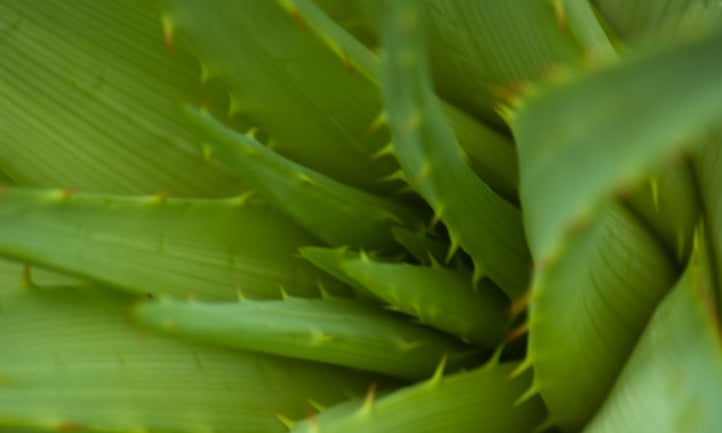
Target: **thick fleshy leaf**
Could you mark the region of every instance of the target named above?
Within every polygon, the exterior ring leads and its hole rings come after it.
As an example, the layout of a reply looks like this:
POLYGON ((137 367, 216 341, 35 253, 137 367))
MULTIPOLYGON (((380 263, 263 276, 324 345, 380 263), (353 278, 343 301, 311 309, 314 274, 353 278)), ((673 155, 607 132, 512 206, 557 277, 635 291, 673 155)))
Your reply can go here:
POLYGON ((473 289, 468 273, 452 269, 397 263, 387 263, 371 260, 365 255, 323 248, 306 247, 301 249, 301 255, 333 275, 340 275, 343 280, 387 304, 389 308, 414 316, 422 323, 494 350, 501 341, 510 324, 510 318, 507 314, 508 300, 496 286, 484 284, 479 288, 473 289))
POLYGON ((471 371, 443 377, 440 370, 429 380, 393 393, 374 401, 374 394, 368 395, 365 401, 354 409, 347 402, 338 410, 330 409, 311 420, 299 424, 292 429, 292 433, 312 433, 316 432, 333 433, 390 433, 404 431, 411 431, 419 433, 466 433, 484 431, 499 433, 529 433, 543 421, 545 411, 540 399, 536 398, 516 406, 515 401, 529 383, 529 377, 507 378, 516 365, 507 363, 500 364, 494 360, 482 367, 471 371))
POLYGON ((403 169, 407 182, 427 200, 449 231, 453 248, 459 245, 470 254, 474 262, 476 279, 486 275, 498 285, 512 298, 517 297, 526 287, 530 262, 523 235, 519 210, 494 193, 468 166, 433 92, 421 32, 421 18, 418 6, 407 2, 392 2, 385 26, 384 41, 385 59, 382 77, 383 91, 393 135, 393 150, 403 169))
POLYGON ((330 245, 346 245, 376 249, 392 249, 397 246, 388 231, 395 226, 421 227, 424 223, 419 216, 422 212, 408 205, 375 195, 341 183, 286 158, 259 143, 250 135, 238 133, 222 124, 206 112, 189 107, 188 116, 207 138, 211 156, 215 155, 229 167, 236 170, 243 179, 277 208, 292 218, 309 231, 330 245))
POLYGON ((10 189, 0 194, 0 255, 18 260, 41 265, 100 282, 123 290, 157 295, 192 296, 201 299, 237 299, 239 290, 244 296, 264 298, 281 298, 281 286, 289 293, 299 296, 319 296, 318 285, 323 284, 330 292, 342 294, 348 291, 296 256, 297 247, 319 242, 270 207, 243 198, 218 200, 190 199, 173 199, 161 197, 124 197, 77 193, 59 190, 32 190, 10 189))
POLYGON ((701 235, 694 255, 686 271, 674 289, 659 306, 602 408, 584 432, 589 433, 633 432, 646 433, 708 433, 718 431, 722 421, 720 406, 722 399, 722 329, 720 325, 720 313, 715 304, 715 289, 706 245, 701 235))
POLYGON ((72 188, 112 193, 154 194, 171 191, 179 195, 198 196, 238 193, 240 183, 221 167, 206 163, 201 157, 200 141, 186 125, 181 109, 182 103, 202 101, 206 92, 198 79, 197 64, 192 56, 180 47, 169 48, 164 44, 157 12, 148 2, 140 0, 99 3, 93 0, 78 0, 70 4, 61 0, 34 2, 7 0, 0 4, 0 48, 3 58, 0 68, 0 170, 21 185, 72 188))
POLYGON ((519 101, 515 112, 509 116, 517 141, 520 159, 520 193, 529 244, 536 262, 553 261, 563 250, 567 239, 580 231, 592 218, 596 210, 618 189, 627 189, 668 157, 695 144, 695 137, 720 119, 722 108, 722 33, 678 47, 625 61, 614 67, 581 76, 551 88, 539 89, 525 100, 519 101), (664 97, 660 98, 660 89, 664 89, 664 97))
POLYGON ((558 262, 536 274, 529 307, 529 334, 528 363, 534 367, 534 389, 540 393, 550 411, 550 420, 565 431, 577 431, 585 425, 602 403, 658 302, 672 285, 676 276, 674 263, 652 235, 622 207, 616 205, 608 208, 598 216, 586 231, 579 236, 558 262))
POLYGON ((361 396, 371 379, 354 372, 325 365, 244 352, 235 352, 153 336, 130 326, 127 314, 131 298, 104 289, 63 287, 35 288, 2 299, 2 313, 0 317, 0 425, 42 427, 57 431, 84 430, 111 432, 137 431, 193 433, 203 431, 270 433, 286 431, 274 415, 281 414, 293 418, 300 417, 310 408, 309 399, 325 405, 336 403, 346 399, 345 391, 361 396))
POLYGON ((446 356, 453 367, 470 358, 472 351, 453 338, 428 328, 412 324, 401 316, 358 301, 335 299, 312 299, 288 298, 274 301, 250 301, 216 304, 189 303, 181 301, 165 301, 145 303, 135 310, 134 316, 141 323, 167 333, 213 342, 226 346, 295 358, 312 360, 380 373, 404 379, 417 380, 429 376, 442 358, 446 356))

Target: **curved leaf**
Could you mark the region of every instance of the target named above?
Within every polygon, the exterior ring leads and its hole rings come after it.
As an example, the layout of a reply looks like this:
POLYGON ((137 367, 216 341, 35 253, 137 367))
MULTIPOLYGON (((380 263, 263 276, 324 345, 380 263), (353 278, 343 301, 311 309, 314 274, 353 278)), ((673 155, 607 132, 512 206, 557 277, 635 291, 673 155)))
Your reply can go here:
POLYGON ((463 155, 433 93, 420 31, 421 19, 418 9, 407 2, 392 2, 384 28, 384 46, 386 57, 382 71, 382 87, 392 130, 394 153, 401 165, 407 180, 427 200, 434 210, 437 218, 444 222, 449 231, 452 242, 452 250, 459 245, 470 254, 474 262, 476 280, 485 274, 514 299, 526 288, 530 260, 525 243, 518 209, 495 194, 467 165, 463 155))
POLYGON ((644 433, 669 433, 683 431, 687 433, 704 433, 717 431, 722 423, 722 413, 719 409, 722 398, 722 331, 719 312, 714 301, 714 291, 708 254, 704 243, 699 242, 686 271, 674 289, 659 306, 628 362, 619 377, 605 404, 584 432, 589 433, 602 433, 626 431, 644 433))
POLYGON ((536 262, 550 262, 561 254, 568 239, 586 226, 598 208, 617 190, 627 188, 671 155, 695 144, 694 137, 716 123, 722 113, 722 82, 718 78, 722 73, 722 33, 674 49, 628 60, 612 68, 585 75, 549 89, 540 90, 526 101, 519 101, 518 110, 509 117, 517 141, 520 159, 520 193, 529 244, 536 262), (664 89, 664 98, 660 98, 660 89, 664 89))
POLYGON ((622 208, 615 205, 605 209, 575 241, 557 263, 536 273, 529 308, 529 363, 534 367, 534 389, 540 393, 549 409, 551 421, 566 431, 577 431, 589 420, 602 403, 658 302, 671 286, 676 275, 674 263, 648 232, 622 208))

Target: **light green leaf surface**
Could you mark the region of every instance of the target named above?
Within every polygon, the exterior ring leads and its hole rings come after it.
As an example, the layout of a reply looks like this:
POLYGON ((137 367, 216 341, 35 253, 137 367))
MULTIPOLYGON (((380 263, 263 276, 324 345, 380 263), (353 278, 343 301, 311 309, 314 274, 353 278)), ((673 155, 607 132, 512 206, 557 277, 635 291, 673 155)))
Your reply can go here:
POLYGON ((199 140, 185 124, 181 109, 183 103, 201 101, 206 93, 198 78, 198 66, 192 56, 180 47, 168 48, 164 42, 156 9, 142 0, 112 1, 77 0, 70 3, 60 0, 33 2, 9 0, 0 3, 0 50, 3 58, 0 67, 0 170, 21 185, 72 188, 112 193, 152 194, 167 192, 191 196, 217 196, 239 192, 240 182, 223 169, 202 161, 199 140))
POLYGON ((583 229, 598 208, 618 189, 627 189, 665 159, 682 149, 691 147, 695 142, 694 137, 719 119, 722 108, 722 34, 669 50, 628 60, 614 67, 572 79, 563 85, 539 90, 527 100, 521 101, 510 119, 518 145, 520 161, 520 192, 528 241, 536 262, 554 261, 563 250, 566 239, 583 229), (664 89, 664 98, 660 98, 660 89, 664 89))
POLYGON ((314 299, 288 298, 275 301, 247 301, 218 304, 204 304, 195 302, 167 301, 144 303, 135 310, 134 317, 142 324, 170 334, 195 338, 204 341, 211 341, 225 346, 295 358, 312 360, 379 373, 403 379, 416 380, 430 376, 441 359, 446 355, 452 366, 457 367, 461 361, 470 359, 472 351, 453 338, 428 328, 412 324, 403 317, 357 301, 334 299, 314 299))
POLYGON ((530 261, 522 232, 521 219, 518 209, 498 196, 469 168, 432 90, 422 39, 419 11, 408 2, 394 2, 385 25, 384 43, 385 59, 382 78, 383 90, 392 130, 394 153, 403 168, 407 182, 421 194, 433 208, 437 217, 447 226, 452 242, 452 249, 460 245, 474 260, 476 280, 484 274, 501 287, 510 298, 515 298, 526 289, 530 261))
POLYGON ((235 132, 214 119, 209 113, 190 108, 187 115, 207 138, 211 156, 215 155, 227 165, 238 172, 239 176, 259 192, 272 204, 326 243, 333 245, 346 245, 376 249, 392 249, 397 246, 388 231, 395 226, 421 227, 423 223, 419 216, 420 211, 408 205, 372 194, 336 181, 326 176, 285 158, 257 142, 252 136, 235 132))
POLYGON ((534 389, 540 393, 550 411, 550 420, 567 432, 578 431, 593 415, 602 403, 658 302, 672 285, 676 276, 674 263, 651 235, 622 207, 615 205, 605 209, 576 240, 559 262, 536 273, 529 308, 529 334, 528 361, 534 367, 534 389))
POLYGON ((419 433, 467 433, 483 431, 498 433, 528 433, 542 422, 545 411, 541 402, 537 397, 518 406, 513 403, 529 383, 529 376, 509 380, 508 376, 516 364, 491 361, 484 366, 471 371, 442 378, 440 372, 429 380, 393 393, 376 401, 369 398, 353 412, 346 403, 341 411, 330 410, 328 416, 323 412, 313 420, 300 423, 292 429, 292 433, 312 433, 316 432, 331 433, 393 433, 403 431, 411 431, 419 433))
POLYGON ((360 290, 369 293, 386 304, 389 308, 416 317, 420 322, 493 350, 502 340, 510 324, 510 318, 507 313, 508 301, 498 288, 490 284, 474 289, 466 272, 446 268, 415 265, 403 263, 387 263, 371 260, 367 256, 331 249, 307 247, 301 249, 301 255, 323 269, 349 282, 360 290))
POLYGON ((362 396, 371 379, 360 374, 330 366, 257 354, 230 351, 157 337, 132 327, 126 315, 131 299, 102 289, 65 287, 37 288, 1 299, 0 322, 0 425, 46 428, 58 431, 83 430, 110 432, 187 432, 272 433, 285 431, 276 414, 298 419, 310 408, 309 399, 327 405, 339 402, 346 398, 345 392, 362 396))
POLYGON ((722 333, 719 311, 716 307, 710 264, 702 234, 686 271, 673 290, 659 306, 602 408, 583 433, 637 432, 642 433, 706 433, 718 431, 722 421, 720 406, 722 399, 722 333))
POLYGON ((319 243, 286 218, 267 206, 243 198, 216 200, 190 199, 168 199, 161 197, 124 197, 77 193, 73 194, 59 190, 33 190, 11 189, 0 193, 0 255, 22 261, 34 263, 93 280, 128 291, 158 295, 191 296, 201 299, 237 299, 239 291, 249 297, 280 298, 282 287, 289 293, 299 296, 319 296, 318 284, 322 283, 332 293, 348 293, 343 286, 336 284, 296 255, 298 246, 319 243))

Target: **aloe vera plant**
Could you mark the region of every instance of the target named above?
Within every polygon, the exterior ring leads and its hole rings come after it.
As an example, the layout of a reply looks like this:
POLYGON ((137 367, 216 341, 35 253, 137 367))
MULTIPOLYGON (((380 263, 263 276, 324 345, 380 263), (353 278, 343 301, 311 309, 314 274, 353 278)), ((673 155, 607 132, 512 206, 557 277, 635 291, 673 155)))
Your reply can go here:
POLYGON ((703 0, 345 0, 75 0, 0 0, 0 366, 0 432, 299 433, 303 432, 594 433, 715 433, 722 424, 722 48, 722 3, 703 0))

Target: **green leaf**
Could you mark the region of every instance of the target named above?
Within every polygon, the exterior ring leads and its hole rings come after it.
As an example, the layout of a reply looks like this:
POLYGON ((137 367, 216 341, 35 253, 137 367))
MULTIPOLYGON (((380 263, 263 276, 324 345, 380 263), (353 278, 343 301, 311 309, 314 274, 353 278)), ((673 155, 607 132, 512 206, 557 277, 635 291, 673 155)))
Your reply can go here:
POLYGON ((429 265, 435 262, 439 263, 443 261, 449 248, 448 243, 438 238, 431 233, 427 233, 423 231, 414 231, 398 227, 392 229, 391 233, 395 240, 400 244, 418 261, 423 264, 429 265))
POLYGON ((540 393, 550 411, 550 421, 567 431, 577 431, 585 425, 602 403, 658 302, 672 285, 676 276, 674 264, 644 227, 621 206, 616 205, 606 208, 574 242, 558 262, 535 275, 529 307, 529 342, 527 363, 534 367, 534 389, 540 393))
POLYGON ((342 280, 347 281, 360 290, 367 292, 388 305, 392 309, 416 317, 422 323, 494 350, 501 341, 510 324, 510 318, 507 314, 508 301, 500 290, 491 284, 476 289, 472 287, 469 274, 452 269, 414 265, 402 263, 387 263, 371 260, 364 255, 323 248, 304 247, 300 250, 302 256, 333 275, 340 275, 342 280))
POLYGON ((202 431, 216 431, 244 433, 280 433, 286 430, 274 415, 299 418, 310 408, 309 399, 324 405, 338 403, 346 398, 344 391, 361 396, 371 379, 360 374, 326 365, 243 352, 235 352, 161 338, 135 329, 129 324, 126 312, 132 299, 106 290, 87 287, 54 287, 45 289, 36 287, 22 293, 1 298, 0 330, 0 425, 45 428, 57 431, 82 430, 113 432, 141 431, 191 433, 202 431))
MULTIPOLYGON (((379 47, 379 32, 382 13, 384 9, 384 2, 387 0, 348 0, 344 2, 339 2, 336 0, 314 0, 313 2, 326 14, 363 44, 373 50, 379 47)), ((291 0, 296 4, 301 3, 299 0, 291 0)), ((308 0, 301 0, 304 2, 308 0)))
POLYGON ((593 0, 601 15, 624 41, 636 45, 645 40, 659 42, 672 37, 681 38, 688 37, 690 32, 698 33, 703 29, 722 23, 722 5, 718 2, 706 0, 660 0, 656 1, 634 0, 593 0))
POLYGON ((519 101, 516 111, 509 116, 518 144, 520 163, 520 192, 529 244, 536 261, 542 263, 555 260, 562 252, 567 240, 586 226, 597 209, 618 190, 630 188, 656 166, 675 153, 695 143, 694 137, 719 120, 722 110, 722 82, 718 78, 722 73, 722 33, 680 47, 628 60, 614 67, 580 76, 557 86, 539 90, 525 100, 519 101), (660 89, 664 89, 664 97, 660 99, 660 89))
POLYGON ((63 0, 36 2, 9 0, 0 4, 0 49, 3 59, 0 69, 0 170, 20 185, 72 188, 100 192, 134 194, 152 194, 167 192, 190 196, 219 196, 238 193, 240 182, 222 168, 203 161, 198 139, 186 125, 180 107, 185 102, 201 102, 207 93, 197 76, 197 64, 192 56, 181 47, 167 48, 163 41, 157 11, 142 0, 99 3, 93 0, 78 0, 71 7, 63 0))
POLYGON ((536 398, 516 406, 515 401, 529 383, 529 377, 523 376, 509 381, 508 377, 516 364, 491 361, 484 366, 471 371, 443 377, 440 370, 429 380, 393 393, 374 402, 373 394, 368 395, 364 403, 352 411, 347 402, 340 410, 331 409, 312 420, 300 423, 292 429, 292 433, 311 433, 320 431, 326 433, 352 433, 412 431, 419 433, 436 433, 440 432, 457 433, 484 431, 499 433, 529 433, 542 422, 545 411, 540 399, 536 398))
POLYGON ((202 65, 202 80, 219 83, 230 95, 230 115, 244 117, 267 134, 274 149, 284 156, 344 183, 377 191, 390 188, 377 180, 394 171, 393 161, 386 159, 372 159, 371 155, 387 143, 388 133, 369 133, 369 127, 381 110, 381 100, 375 85, 363 74, 356 71, 343 52, 333 50, 313 32, 309 30, 304 21, 281 1, 262 1, 245 4, 225 0, 213 2, 212 7, 202 2, 168 0, 167 5, 167 20, 174 33, 181 36, 192 45, 202 65))
POLYGON ((589 433, 627 432, 652 433, 704 433, 717 431, 722 423, 722 413, 719 409, 722 398, 722 332, 719 312, 714 303, 714 290, 707 247, 703 242, 704 235, 700 235, 694 253, 686 271, 673 290, 659 306, 602 408, 584 432, 589 433))
POLYGON ((717 130, 710 134, 709 141, 703 146, 695 157, 694 166, 697 179, 698 192, 702 201, 703 217, 705 224, 706 245, 710 250, 710 257, 712 278, 716 281, 718 309, 722 311, 722 257, 722 197, 720 193, 722 189, 722 138, 721 131, 717 130))
POLYGON ((457 141, 462 150, 468 164, 481 179, 496 193, 502 197, 514 203, 518 203, 518 174, 517 157, 513 141, 485 124, 471 117, 464 112, 439 100, 440 106, 447 121, 452 128, 457 141))
POLYGON ((382 77, 383 91, 392 130, 394 153, 402 167, 407 181, 429 202, 438 218, 445 223, 452 241, 452 251, 459 245, 470 254, 474 262, 476 279, 486 275, 514 299, 526 288, 530 260, 525 243, 518 209, 498 196, 470 169, 433 93, 420 31, 421 19, 419 11, 406 2, 394 2, 385 25, 384 46, 386 56, 382 77))
POLYGON ((685 158, 666 163, 648 176, 646 182, 636 191, 626 201, 642 220, 657 236, 667 251, 669 256, 674 257, 679 265, 683 266, 689 256, 691 250, 693 234, 700 217, 700 205, 695 182, 690 167, 689 161, 685 158))
POLYGON ((440 359, 447 355, 453 367, 469 359, 472 352, 455 339, 430 329, 411 324, 402 317, 356 301, 336 299, 314 299, 289 298, 278 301, 245 301, 233 303, 211 304, 177 301, 162 301, 142 304, 134 311, 134 317, 142 324, 170 334, 189 337, 241 349, 316 361, 380 373, 408 380, 417 380, 431 375, 440 359))
POLYGON ((237 299, 239 290, 244 296, 264 298, 280 298, 282 288, 297 296, 318 296, 318 283, 322 284, 332 293, 348 293, 347 289, 324 277, 322 273, 295 256, 298 247, 318 242, 290 221, 267 206, 243 198, 216 200, 192 199, 167 199, 163 197, 125 197, 76 193, 58 190, 33 190, 9 189, 0 194, 0 255, 40 265, 90 279, 131 292, 159 295, 192 296, 202 299, 237 299))
POLYGON ((560 64, 578 63, 588 57, 613 54, 606 37, 587 1, 565 0, 509 0, 501 2, 493 0, 436 0, 423 2, 424 24, 435 87, 442 96, 477 116, 490 120, 497 119, 492 107, 503 101, 507 93, 514 92, 520 83, 537 80, 550 72, 552 68, 560 64))
POLYGON ((16 262, 5 260, 0 260, 0 297, 19 291, 24 290, 31 284, 44 286, 53 285, 74 285, 83 284, 82 280, 38 267, 16 262))
POLYGON ((393 200, 381 197, 341 183, 285 158, 257 142, 251 135, 238 133, 226 127, 206 112, 189 108, 188 113, 191 120, 207 138, 212 154, 217 154, 217 158, 236 171, 250 185, 258 191, 272 204, 328 244, 358 246, 374 249, 393 249, 397 245, 389 235, 389 230, 395 226, 419 227, 423 225, 418 210, 393 200))
MULTIPOLYGON (((459 143, 469 157, 472 168, 497 192, 508 198, 516 199, 517 180, 516 156, 513 145, 508 138, 449 104, 439 100, 441 106, 447 116, 458 137, 459 143)), ((356 70, 374 84, 374 92, 379 93, 378 85, 379 77, 379 60, 377 56, 332 20, 310 0, 284 0, 280 2, 289 13, 315 33, 325 47, 350 64, 356 70)), ((383 8, 381 4, 376 5, 371 1, 367 0, 358 4, 359 9, 368 10, 367 14, 380 15, 383 8)), ((383 115, 374 122, 371 129, 383 126, 377 122, 383 119, 383 115)), ((343 8, 353 8, 355 3, 343 2, 343 8)), ((384 155, 387 147, 382 147, 376 154, 384 155)), ((370 112, 367 116, 376 117, 379 112, 370 112)), ((388 132, 384 128, 383 136, 388 138, 388 132)), ((395 160, 392 167, 397 168, 395 160)))

